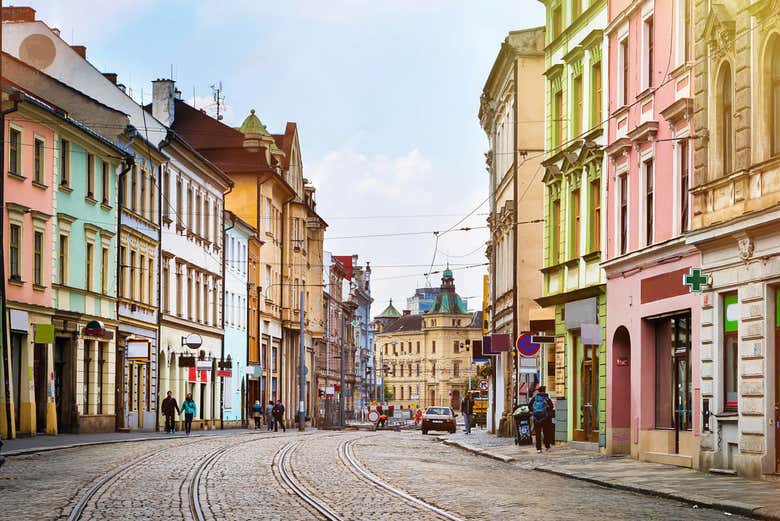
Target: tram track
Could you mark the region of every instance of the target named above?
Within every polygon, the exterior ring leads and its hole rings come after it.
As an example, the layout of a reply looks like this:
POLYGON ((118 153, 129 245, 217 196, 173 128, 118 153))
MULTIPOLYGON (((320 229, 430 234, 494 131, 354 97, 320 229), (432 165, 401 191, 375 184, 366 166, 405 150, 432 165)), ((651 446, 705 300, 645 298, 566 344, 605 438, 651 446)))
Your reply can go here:
POLYGON ((451 513, 406 492, 386 482, 375 475, 366 468, 356 457, 354 453, 353 446, 359 440, 357 438, 341 442, 338 448, 338 453, 342 463, 355 472, 360 477, 383 491, 399 497, 416 507, 424 509, 434 514, 443 519, 450 521, 463 521, 463 519, 451 513))

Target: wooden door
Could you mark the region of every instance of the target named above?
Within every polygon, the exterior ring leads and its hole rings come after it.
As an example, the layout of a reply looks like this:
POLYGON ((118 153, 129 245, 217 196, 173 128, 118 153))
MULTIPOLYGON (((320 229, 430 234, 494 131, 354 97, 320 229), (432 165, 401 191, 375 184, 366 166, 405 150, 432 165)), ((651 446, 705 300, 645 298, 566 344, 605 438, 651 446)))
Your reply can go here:
POLYGON ((34 346, 34 383, 36 411, 36 431, 43 434, 46 430, 47 398, 48 382, 48 344, 35 343, 34 346))

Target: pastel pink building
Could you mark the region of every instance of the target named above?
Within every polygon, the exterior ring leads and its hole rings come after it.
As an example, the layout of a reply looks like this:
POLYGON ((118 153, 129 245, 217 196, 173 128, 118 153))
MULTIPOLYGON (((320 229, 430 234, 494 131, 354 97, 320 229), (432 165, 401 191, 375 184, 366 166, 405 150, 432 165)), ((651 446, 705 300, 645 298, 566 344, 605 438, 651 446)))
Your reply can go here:
POLYGON ((608 90, 607 189, 607 242, 602 266, 607 274, 607 452, 629 453, 635 458, 697 468, 701 425, 699 370, 699 296, 683 284, 683 275, 701 264, 697 250, 684 242, 691 218, 689 189, 692 185, 692 84, 693 80, 692 7, 690 0, 637 1, 617 0, 609 1, 609 22, 604 33, 610 66, 606 69, 608 90))
MULTIPOLYGON (((50 117, 49 112, 5 84, 2 96, 2 109, 7 112, 4 128, 4 194, 3 229, 5 256, 5 280, 8 312, 11 371, 11 413, 16 430, 29 433, 43 432, 56 433, 53 398, 45 390, 49 387, 52 362, 51 340, 38 335, 46 335, 45 329, 52 333, 52 283, 54 220, 54 171, 56 142, 53 130, 43 124, 50 117), (29 381, 30 375, 40 386, 41 392, 36 393, 29 381)), ((7 425, 7 411, 4 407, 0 415, 0 424, 7 425)), ((14 435, 5 431, 6 436, 14 435)))

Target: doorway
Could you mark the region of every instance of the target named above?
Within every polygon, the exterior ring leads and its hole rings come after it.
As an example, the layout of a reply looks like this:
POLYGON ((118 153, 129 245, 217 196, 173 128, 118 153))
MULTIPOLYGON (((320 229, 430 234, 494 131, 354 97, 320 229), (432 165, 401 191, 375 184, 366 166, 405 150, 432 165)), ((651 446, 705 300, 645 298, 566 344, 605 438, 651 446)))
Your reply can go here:
MULTIPOLYGON (((117 432, 124 429, 126 425, 125 418, 126 411, 125 404, 125 361, 124 348, 117 346, 115 358, 116 359, 115 370, 116 379, 115 386, 115 426, 117 432)), ((122 345, 127 345, 123 339, 122 345)))
POLYGON ((75 405, 72 390, 72 345, 68 338, 57 337, 55 341, 54 355, 55 401, 55 405, 57 417, 57 429, 58 433, 68 433, 73 431, 73 408, 75 405))
POLYGON ((35 428, 38 433, 44 433, 46 429, 47 399, 48 375, 47 358, 47 344, 36 343, 34 346, 34 381, 36 412, 36 424, 35 428))
POLYGON ((613 454, 624 454, 630 451, 629 439, 630 434, 631 397, 633 392, 631 386, 631 342, 630 335, 626 327, 620 326, 616 330, 612 343, 611 361, 610 365, 612 373, 609 385, 612 391, 608 407, 608 418, 611 428, 611 440, 608 440, 608 446, 613 454))
POLYGON ((13 391, 13 402, 14 416, 17 430, 19 429, 20 423, 20 407, 22 390, 23 388, 21 379, 22 369, 22 353, 27 335, 12 333, 11 336, 11 384, 13 391))
POLYGON ((579 334, 572 334, 572 341, 576 353, 581 353, 580 372, 576 387, 577 394, 576 401, 579 405, 579 421, 574 433, 575 441, 599 442, 598 408, 599 372, 598 345, 581 345, 579 334))

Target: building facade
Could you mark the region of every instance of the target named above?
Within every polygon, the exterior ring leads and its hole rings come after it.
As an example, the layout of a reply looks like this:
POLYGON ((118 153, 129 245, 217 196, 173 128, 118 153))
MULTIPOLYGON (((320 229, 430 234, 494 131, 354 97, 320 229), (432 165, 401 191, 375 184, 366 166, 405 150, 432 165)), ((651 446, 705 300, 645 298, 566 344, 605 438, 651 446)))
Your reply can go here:
MULTIPOLYGON (((246 391, 246 383, 243 379, 249 365, 249 339, 251 311, 249 305, 249 270, 252 266, 257 270, 257 262, 249 262, 250 242, 256 235, 256 229, 230 212, 225 212, 225 226, 224 249, 225 260, 224 291, 224 369, 230 371, 230 376, 223 377, 223 420, 233 425, 242 424, 252 415, 247 414, 254 401, 248 402, 246 391)), ((252 358, 255 366, 260 361, 256 353, 252 358)), ((255 336, 254 348, 257 349, 255 336)))
POLYGON ((691 166, 693 146, 693 53, 690 2, 614 2, 610 2, 609 24, 605 31, 609 64, 608 99, 606 202, 607 238, 602 266, 607 274, 607 403, 606 452, 630 454, 635 458, 698 468, 700 439, 699 326, 699 296, 683 284, 683 276, 700 264, 699 252, 685 241, 684 235, 690 228, 691 217, 689 188, 695 181, 691 166))
POLYGON ((376 346, 380 352, 384 368, 385 402, 398 408, 413 409, 439 405, 450 406, 458 410, 469 385, 469 378, 472 374, 470 345, 482 339, 481 313, 469 313, 459 295, 455 292, 454 279, 451 271, 447 268, 442 279, 441 290, 433 307, 427 314, 417 315, 406 312, 401 316, 389 319, 386 324, 376 335, 376 346))
POLYGON ((708 283, 701 297, 701 467, 729 469, 750 477, 776 473, 780 467, 778 356, 779 335, 778 296, 780 242, 777 235, 780 195, 780 22, 773 2, 740 0, 732 2, 695 2, 694 53, 695 64, 694 105, 695 146, 692 229, 686 241, 701 251, 701 266, 708 283))
POLYGON ((545 59, 546 97, 544 178, 545 194, 545 238, 542 298, 535 299, 541 306, 555 306, 555 347, 547 353, 551 366, 547 371, 547 384, 556 403, 556 439, 563 441, 583 441, 604 447, 606 443, 606 346, 604 339, 606 320, 605 276, 600 267, 605 222, 602 210, 604 191, 602 177, 604 165, 603 150, 605 139, 603 124, 605 100, 603 54, 603 30, 607 24, 607 2, 603 0, 574 1, 544 0, 547 16, 545 59))
MULTIPOLYGON (((488 320, 490 333, 509 335, 512 340, 522 332, 552 330, 553 308, 542 309, 535 301, 541 281, 543 200, 544 190, 537 177, 544 145, 544 27, 510 32, 504 41, 483 90, 480 107, 480 122, 488 137, 490 148, 487 154, 491 210, 488 222, 491 232, 487 253, 490 263, 489 307, 491 314, 488 320)), ((492 358, 494 367, 490 381, 488 428, 508 433, 512 425, 507 415, 519 401, 526 402, 535 386, 540 359, 522 360, 529 365, 520 369, 517 364, 521 360, 508 352, 503 352, 492 358)))

